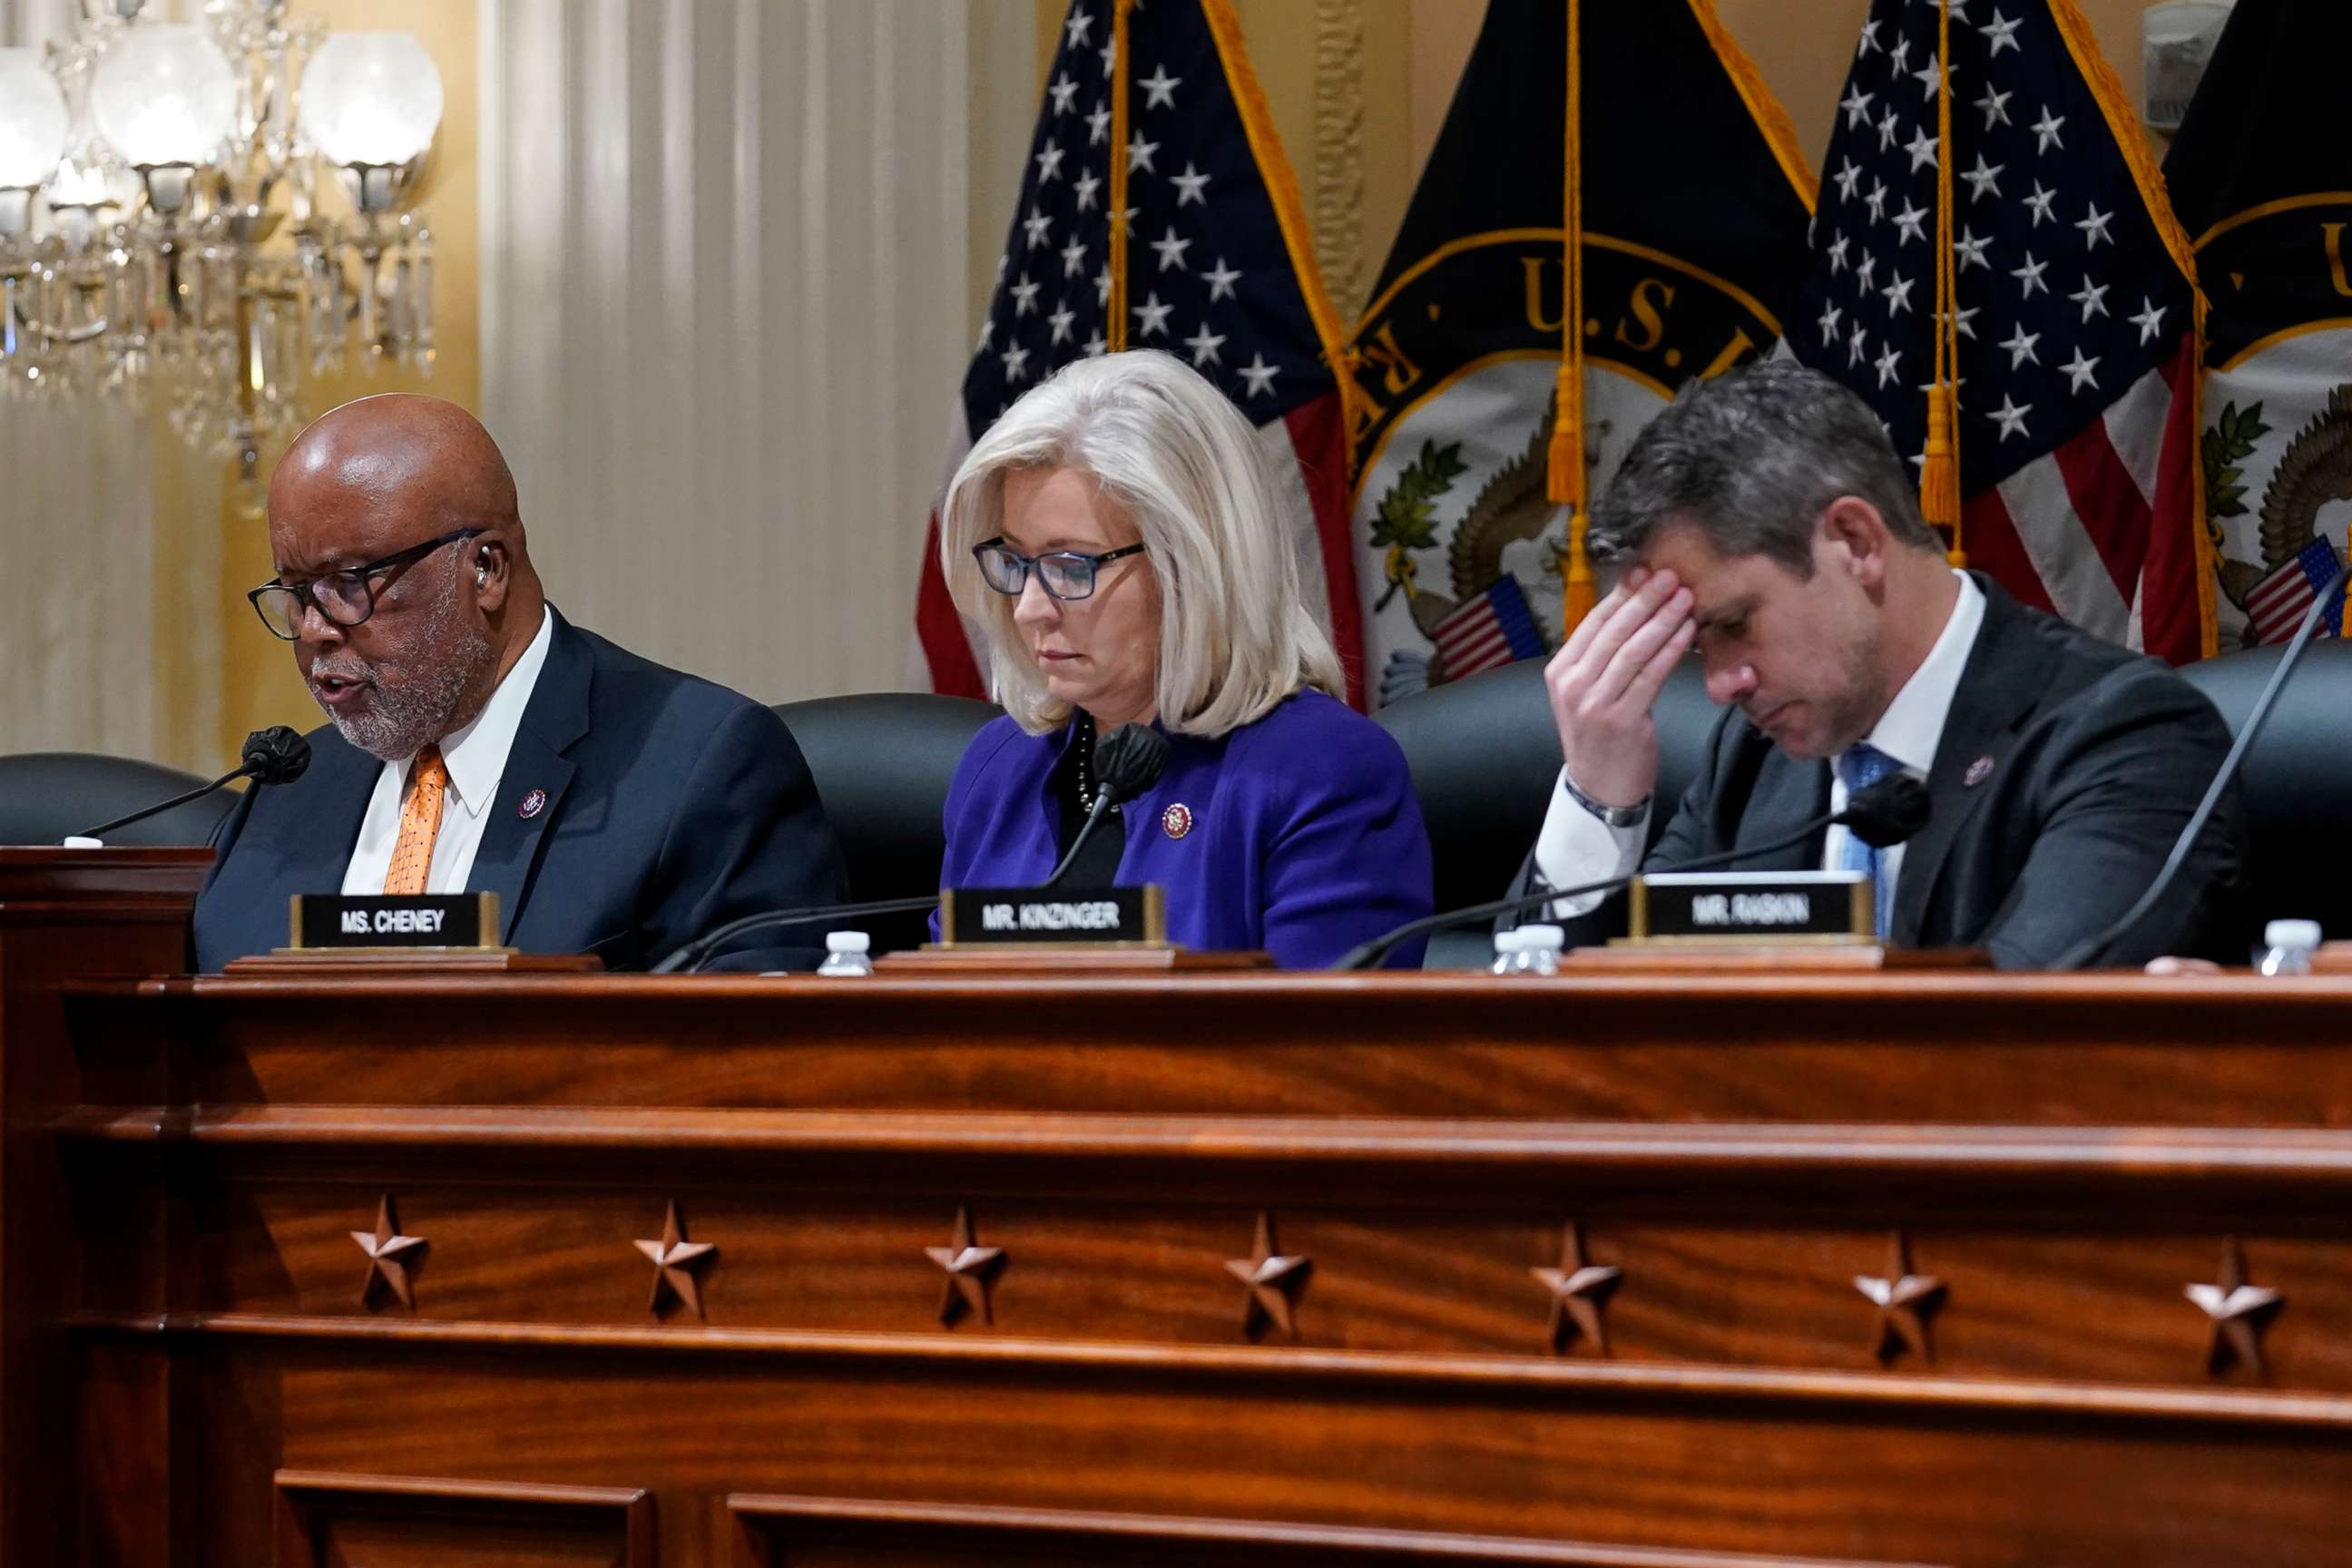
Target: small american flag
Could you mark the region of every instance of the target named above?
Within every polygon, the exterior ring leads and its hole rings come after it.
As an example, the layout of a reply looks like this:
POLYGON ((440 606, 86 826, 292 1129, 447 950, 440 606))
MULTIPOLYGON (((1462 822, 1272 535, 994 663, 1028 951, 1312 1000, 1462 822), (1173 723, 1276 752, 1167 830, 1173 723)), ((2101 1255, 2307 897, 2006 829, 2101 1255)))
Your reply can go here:
POLYGON ((1506 574, 1478 595, 1461 604, 1435 625, 1431 635, 1447 680, 1454 680, 1519 659, 1539 657, 1548 651, 1548 643, 1535 622, 1517 576, 1506 574))
POLYGON ((2021 598, 2109 638, 2182 663, 2203 656, 2212 631, 2199 548, 2203 532, 2192 397, 2199 363, 2192 258, 2122 93, 2074 0, 1949 0, 1951 147, 1940 146, 1938 35, 1943 7, 1932 0, 1873 0, 1835 124, 1792 350, 1868 400, 1915 466, 1924 453, 1936 329, 1939 157, 1953 170, 1951 232, 1958 357, 1962 545, 1970 560, 2021 598))
MULTIPOLYGON (((2316 594, 2330 584, 2340 563, 2332 542, 2325 537, 2313 539, 2296 556, 2250 591, 2245 605, 2252 622, 2252 641, 2259 645, 2280 644, 2291 639, 2316 594)), ((2315 637, 2340 636, 2343 600, 2340 593, 2315 632, 2315 637)))
MULTIPOLYGON (((1360 706, 1363 645, 1349 522, 1343 405, 1334 371, 1343 334, 1314 263, 1293 176, 1269 123, 1229 0, 1157 0, 1128 6, 1125 58, 1115 44, 1116 0, 1073 0, 1062 26, 991 308, 955 404, 945 475, 950 477, 973 441, 1023 394, 1070 360, 1106 353, 1109 337, 1112 159, 1123 159, 1126 182, 1126 346, 1173 353, 1215 383, 1258 429, 1312 602, 1328 605, 1328 623, 1360 706), (1125 144, 1113 135, 1115 72, 1128 83, 1125 144)), ((937 691, 985 697, 984 648, 957 616, 940 569, 935 510, 918 597, 915 626, 928 683, 937 691)))

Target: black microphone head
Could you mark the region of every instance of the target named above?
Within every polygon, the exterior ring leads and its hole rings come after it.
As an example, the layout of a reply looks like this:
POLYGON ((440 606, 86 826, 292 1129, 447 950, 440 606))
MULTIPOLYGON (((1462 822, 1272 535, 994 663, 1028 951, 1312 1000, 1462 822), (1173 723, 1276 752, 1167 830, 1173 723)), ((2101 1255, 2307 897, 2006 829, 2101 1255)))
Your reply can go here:
POLYGON ((1094 767, 1100 787, 1117 801, 1131 800, 1156 783, 1166 766, 1170 749, 1167 738, 1156 730, 1141 724, 1126 723, 1111 731, 1097 742, 1094 767))
POLYGON ((1931 815, 1931 798, 1927 785, 1905 773, 1895 773, 1854 794, 1839 819, 1854 837, 1875 848, 1886 848, 1905 842, 1925 827, 1931 815))
POLYGON ((292 728, 280 725, 250 732, 245 741, 241 755, 242 765, 258 784, 270 784, 294 782, 305 772, 312 755, 309 740, 292 728))

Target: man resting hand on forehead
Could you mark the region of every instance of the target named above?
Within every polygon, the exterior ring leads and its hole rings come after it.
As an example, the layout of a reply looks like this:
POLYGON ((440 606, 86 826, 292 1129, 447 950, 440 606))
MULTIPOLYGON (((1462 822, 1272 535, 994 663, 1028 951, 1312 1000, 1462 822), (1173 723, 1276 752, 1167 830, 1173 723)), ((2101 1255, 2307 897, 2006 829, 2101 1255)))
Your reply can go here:
MULTIPOLYGON (((595 952, 613 969, 640 969, 732 918, 765 910, 844 901, 847 891, 837 847, 798 748, 776 714, 748 698, 651 663, 569 623, 543 598, 507 463, 485 429, 459 407, 433 398, 401 395, 367 398, 329 412, 302 433, 273 472, 268 521, 277 574, 249 595, 265 626, 292 646, 297 668, 332 723, 311 733, 312 763, 294 784, 247 790, 216 837, 217 861, 194 912, 194 960, 200 971, 285 944, 289 895, 497 892, 505 943, 532 952, 595 952)), ((768 968, 802 958, 811 944, 804 932, 786 947, 724 952, 714 967, 768 968)))
MULTIPOLYGON (((2002 967, 2042 966, 2121 916, 2152 880, 2228 748, 2231 737, 2210 702, 2167 668, 2019 604, 1985 575, 1953 571, 1918 511, 1915 485, 1867 405, 1820 374, 1776 361, 1692 384, 1639 436, 1592 517, 1587 542, 1597 569, 1616 584, 1549 663, 1545 679, 1565 763, 1538 842, 1521 875, 1521 891, 1578 885, 1782 838, 1895 771, 1925 782, 1933 804, 1928 824, 1906 844, 1878 851, 1834 827, 1797 848, 1734 862, 1730 871, 1860 868, 1876 879, 1879 933, 1893 945, 1984 947, 2002 967), (1653 803, 1660 754, 1651 710, 1668 674, 1696 648, 1712 700, 1726 707, 1698 776, 1680 803, 1653 803), (1654 847, 1643 853, 1657 812, 1671 813, 1654 847)), ((2243 958, 2242 817, 2232 796, 2209 823, 2171 899, 2109 948, 2106 962, 2133 965, 2160 952, 2243 958)), ((1561 918, 1592 916, 1599 900, 1553 905, 1561 918)), ((1580 921, 1579 941, 1606 935, 1606 914, 1580 921)))

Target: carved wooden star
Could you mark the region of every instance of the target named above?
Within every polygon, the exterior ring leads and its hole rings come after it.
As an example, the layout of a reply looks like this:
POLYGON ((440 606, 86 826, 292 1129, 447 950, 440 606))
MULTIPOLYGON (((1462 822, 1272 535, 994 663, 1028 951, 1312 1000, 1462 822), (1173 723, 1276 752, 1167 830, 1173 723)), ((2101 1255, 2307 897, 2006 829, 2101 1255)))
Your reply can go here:
POLYGON ((1260 1337, 1269 1322, 1295 1340, 1297 1336, 1294 1311, 1297 1297, 1305 1287, 1313 1264, 1307 1256, 1280 1256, 1271 1212, 1261 1211, 1257 1217, 1252 1259, 1227 1260, 1226 1268, 1249 1288, 1244 1309, 1244 1332, 1252 1341, 1260 1337))
POLYGON ((1551 1293, 1548 1337, 1555 1352, 1566 1350, 1571 1339, 1580 1334, 1592 1344, 1598 1354, 1609 1353, 1602 1310, 1607 1297, 1623 1277, 1620 1268, 1590 1264, 1585 1258, 1580 1226, 1571 1219, 1565 1227, 1559 1268, 1536 1268, 1529 1271, 1551 1293))
POLYGON ((402 1306, 415 1310, 408 1266, 403 1257, 428 1246, 424 1238, 401 1235, 390 1194, 383 1194, 380 1200, 379 1212, 373 1232, 349 1233, 371 1262, 359 1297, 362 1307, 371 1306, 379 1289, 389 1289, 402 1306))
POLYGON ((2285 1300, 2280 1290, 2246 1284, 2242 1252, 2235 1237, 2225 1240, 2218 1282, 2188 1284, 2184 1294, 2208 1316, 2210 1330, 2207 1355, 2208 1373, 2219 1373, 2234 1360, 2259 1376, 2266 1373, 2260 1343, 2261 1330, 2285 1300))
POLYGON ((688 1241, 677 1203, 673 1200, 667 1205, 663 1234, 659 1240, 637 1239, 633 1245, 655 1265, 656 1270, 648 1300, 648 1310, 660 1311, 666 1296, 673 1297, 700 1318, 706 1317, 698 1286, 698 1271, 711 1262, 719 1249, 715 1244, 688 1241))
POLYGON ((1906 1236, 1898 1229, 1892 1239, 1886 1277, 1855 1276, 1853 1284, 1879 1309, 1873 1334, 1872 1353, 1883 1363, 1889 1363, 1906 1346, 1924 1361, 1933 1361, 1932 1346, 1926 1320, 1947 1289, 1940 1278, 1912 1274, 1906 1236))
POLYGON ((947 1275, 939 1311, 941 1325, 951 1327, 968 1312, 977 1312, 983 1323, 992 1323, 992 1284, 1009 1260, 1003 1247, 979 1246, 968 1209, 959 1207, 949 1246, 926 1247, 927 1254, 947 1275))

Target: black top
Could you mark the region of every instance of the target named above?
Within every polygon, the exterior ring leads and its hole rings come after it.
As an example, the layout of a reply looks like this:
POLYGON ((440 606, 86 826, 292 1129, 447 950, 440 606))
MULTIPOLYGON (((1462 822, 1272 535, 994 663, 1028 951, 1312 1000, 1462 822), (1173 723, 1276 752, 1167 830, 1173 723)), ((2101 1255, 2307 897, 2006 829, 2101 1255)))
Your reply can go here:
MULTIPOLYGON (((1051 787, 1058 807, 1058 852, 1066 856, 1086 821, 1091 800, 1096 730, 1090 716, 1080 710, 1076 719, 1074 736, 1052 774, 1051 787)), ((1088 838, 1079 857, 1062 879, 1063 885, 1076 889, 1113 887, 1124 849, 1124 821, 1120 806, 1113 805, 1088 838)))

